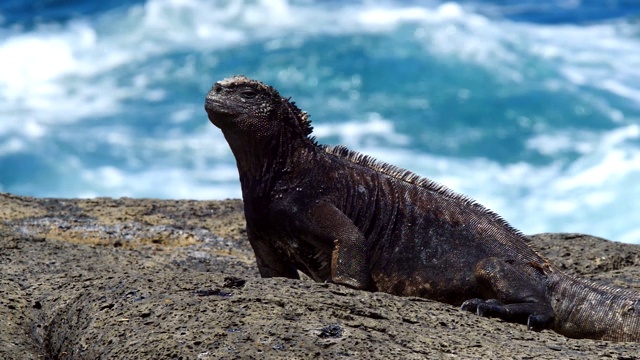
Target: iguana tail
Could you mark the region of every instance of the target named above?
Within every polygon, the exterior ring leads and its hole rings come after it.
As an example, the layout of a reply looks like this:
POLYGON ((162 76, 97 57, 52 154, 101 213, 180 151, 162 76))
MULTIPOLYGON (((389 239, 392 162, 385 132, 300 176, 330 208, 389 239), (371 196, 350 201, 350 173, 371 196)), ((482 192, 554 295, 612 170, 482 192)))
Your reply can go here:
POLYGON ((629 290, 594 283, 587 280, 574 278, 559 271, 554 271, 549 278, 550 282, 547 295, 555 314, 554 325, 554 330, 568 337, 597 339, 615 341, 635 341, 640 342, 640 293, 629 290))

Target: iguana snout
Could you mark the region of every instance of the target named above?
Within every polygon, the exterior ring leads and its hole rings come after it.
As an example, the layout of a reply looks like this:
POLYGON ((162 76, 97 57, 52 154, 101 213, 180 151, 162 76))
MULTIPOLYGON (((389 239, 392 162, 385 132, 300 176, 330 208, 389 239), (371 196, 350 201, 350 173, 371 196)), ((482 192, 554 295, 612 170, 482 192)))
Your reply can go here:
POLYGON ((243 129, 248 130, 252 128, 263 128, 269 121, 269 114, 283 101, 275 89, 241 75, 228 78, 215 83, 205 98, 205 109, 211 122, 223 130, 243 129))

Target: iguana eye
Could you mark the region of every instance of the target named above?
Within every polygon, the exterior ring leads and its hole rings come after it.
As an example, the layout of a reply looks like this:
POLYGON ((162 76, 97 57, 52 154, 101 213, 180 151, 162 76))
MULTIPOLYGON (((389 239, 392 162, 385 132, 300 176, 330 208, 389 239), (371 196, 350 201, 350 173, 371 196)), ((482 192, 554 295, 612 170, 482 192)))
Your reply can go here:
POLYGON ((257 94, 257 92, 251 89, 245 89, 240 92, 240 95, 244 98, 249 99, 254 98, 257 94))

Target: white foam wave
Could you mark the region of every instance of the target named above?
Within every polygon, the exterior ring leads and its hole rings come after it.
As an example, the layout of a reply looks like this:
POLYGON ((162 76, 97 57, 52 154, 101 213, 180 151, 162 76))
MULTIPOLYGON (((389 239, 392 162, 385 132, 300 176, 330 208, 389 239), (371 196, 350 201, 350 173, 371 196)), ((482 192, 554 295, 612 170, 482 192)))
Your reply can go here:
POLYGON ((204 124, 194 133, 169 132, 164 138, 139 138, 124 129, 116 130, 110 129, 108 135, 99 140, 104 144, 110 144, 116 150, 111 154, 121 166, 107 165, 94 165, 90 163, 91 159, 81 159, 74 155, 67 155, 56 159, 58 175, 64 178, 65 187, 40 190, 36 195, 41 196, 72 197, 120 196, 137 197, 189 199, 217 199, 241 197, 237 168, 228 146, 221 133, 210 125, 204 124))
POLYGON ((392 122, 383 118, 378 113, 370 113, 363 121, 349 121, 336 124, 323 124, 315 126, 313 133, 318 139, 335 137, 338 139, 338 143, 349 147, 358 148, 368 145, 371 146, 377 144, 378 140, 390 145, 404 146, 408 145, 410 141, 409 137, 396 131, 392 122))
POLYGON ((97 196, 163 198, 188 199, 216 199, 241 198, 240 188, 237 183, 237 169, 233 166, 221 164, 204 170, 195 171, 191 169, 153 167, 137 172, 125 172, 117 168, 108 166, 91 169, 83 169, 80 174, 84 187, 90 190, 72 196, 83 198, 92 198, 97 196))
MULTIPOLYGON (((378 32, 391 32, 405 24, 413 24, 415 41, 422 44, 426 53, 480 64, 511 80, 525 80, 528 65, 521 60, 532 56, 555 64, 568 80, 578 85, 587 84, 638 102, 640 77, 640 41, 618 24, 586 26, 546 26, 489 19, 451 2, 422 7, 383 2, 347 3, 338 10, 315 3, 301 4, 284 0, 266 1, 150 0, 141 5, 134 5, 125 12, 107 13, 95 19, 74 21, 63 25, 50 25, 0 40, 0 100, 7 104, 2 116, 15 119, 27 117, 42 124, 69 122, 118 112, 122 102, 140 99, 163 100, 163 92, 152 85, 164 73, 160 71, 139 74, 139 79, 148 79, 132 83, 118 83, 110 76, 101 76, 129 63, 143 63, 154 57, 178 51, 208 52, 252 42, 260 42, 273 47, 275 43, 292 43, 310 36, 378 32)), ((6 131, 6 125, 0 125, 0 133, 6 131)))

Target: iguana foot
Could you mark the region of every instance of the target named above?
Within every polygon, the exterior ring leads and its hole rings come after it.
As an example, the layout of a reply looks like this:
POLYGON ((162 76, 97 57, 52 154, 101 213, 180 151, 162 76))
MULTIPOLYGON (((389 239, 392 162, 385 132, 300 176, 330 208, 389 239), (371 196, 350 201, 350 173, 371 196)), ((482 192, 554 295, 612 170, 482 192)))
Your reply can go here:
POLYGON ((533 314, 528 317, 527 324, 528 330, 536 331, 540 331, 551 328, 554 319, 553 315, 545 314, 533 314))
POLYGON ((475 298, 465 301, 461 306, 461 310, 475 312, 478 316, 487 317, 495 317, 506 321, 526 324, 529 330, 540 331, 551 327, 553 320, 553 313, 545 305, 537 303, 526 303, 504 304, 496 299, 482 300, 484 299, 475 298))
POLYGON ((460 308, 461 310, 465 311, 474 312, 474 314, 477 310, 478 305, 485 302, 485 300, 477 298, 473 298, 464 302, 463 303, 460 308))
POLYGON ((345 286, 353 289, 360 290, 370 290, 371 286, 368 282, 364 282, 354 278, 346 276, 340 276, 338 275, 331 279, 328 279, 326 282, 345 286))
POLYGON ((467 311, 474 312, 479 316, 486 317, 500 317, 506 315, 506 310, 504 305, 499 300, 495 299, 491 299, 485 300, 476 298, 465 301, 461 306, 461 310, 467 311))

